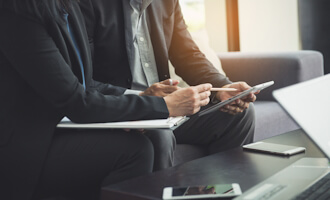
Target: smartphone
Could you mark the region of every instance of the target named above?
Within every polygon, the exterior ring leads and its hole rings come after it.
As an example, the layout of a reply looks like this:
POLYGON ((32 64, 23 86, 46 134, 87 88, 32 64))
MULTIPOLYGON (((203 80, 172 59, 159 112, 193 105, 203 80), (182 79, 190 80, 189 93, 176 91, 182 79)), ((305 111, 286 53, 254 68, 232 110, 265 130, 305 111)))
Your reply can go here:
POLYGON ((258 90, 260 91, 274 84, 274 81, 271 81, 267 82, 257 85, 254 86, 249 89, 242 92, 224 101, 222 101, 204 110, 199 112, 198 115, 198 116, 202 116, 209 113, 219 110, 222 107, 236 100, 244 97, 250 94, 250 93, 254 93, 258 91, 258 90))
POLYGON ((224 197, 222 198, 234 197, 242 194, 239 184, 235 183, 230 183, 232 184, 223 184, 201 185, 194 186, 174 187, 165 187, 163 190, 163 199, 166 200, 170 200, 191 199, 215 198, 219 198, 224 197))
POLYGON ((255 143, 254 143, 246 145, 243 146, 243 149, 257 151, 262 152, 275 154, 284 155, 289 156, 287 155, 292 155, 303 152, 307 149, 305 147, 301 147, 285 145, 271 143, 261 142, 257 142, 255 143))

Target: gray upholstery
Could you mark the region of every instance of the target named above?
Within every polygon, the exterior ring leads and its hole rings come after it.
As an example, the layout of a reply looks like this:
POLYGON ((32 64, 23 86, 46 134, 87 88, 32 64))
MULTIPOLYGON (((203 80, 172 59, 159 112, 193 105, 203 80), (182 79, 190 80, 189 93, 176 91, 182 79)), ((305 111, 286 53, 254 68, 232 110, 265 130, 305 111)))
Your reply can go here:
POLYGON ((271 94, 273 90, 307 80, 318 76, 323 75, 323 57, 319 52, 311 51, 298 51, 294 52, 258 53, 244 53, 238 52, 218 54, 222 64, 222 66, 228 77, 233 81, 245 80, 249 85, 255 85, 267 81, 274 80, 275 82, 271 89, 265 90, 257 96, 259 100, 274 100, 271 94))
POLYGON ((255 103, 256 119, 256 123, 254 141, 258 141, 261 140, 293 130, 295 130, 299 128, 299 127, 286 113, 277 102, 271 101, 259 101, 255 103))
MULTIPOLYGON (((323 75, 323 58, 321 53, 314 51, 295 51, 293 52, 274 52, 252 53, 233 52, 227 53, 222 53, 218 54, 223 68, 229 78, 233 81, 238 81, 242 80, 251 85, 255 85, 267 81, 274 80, 275 84, 269 88, 266 89, 257 95, 257 101, 255 102, 256 118, 256 127, 254 141, 258 141, 264 139, 290 131, 299 128, 297 125, 286 113, 274 99, 271 94, 273 90, 304 81, 323 75)), ((201 157, 206 155, 206 150, 199 146, 187 145, 178 144, 176 149, 174 161, 176 165, 181 163, 201 157)))

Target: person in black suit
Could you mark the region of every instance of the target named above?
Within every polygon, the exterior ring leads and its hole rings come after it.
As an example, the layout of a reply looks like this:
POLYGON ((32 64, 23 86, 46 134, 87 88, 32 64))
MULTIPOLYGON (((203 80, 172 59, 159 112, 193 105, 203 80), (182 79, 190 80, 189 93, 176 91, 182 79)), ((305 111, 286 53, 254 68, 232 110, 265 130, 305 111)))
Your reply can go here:
MULTIPOLYGON (((210 83, 215 87, 233 87, 241 91, 251 88, 244 82, 232 83, 228 78, 218 72, 214 66, 209 62, 193 41, 188 31, 182 15, 178 0, 81 0, 80 4, 85 20, 93 57, 94 79, 100 81, 127 88, 127 91, 138 91, 138 95, 165 96, 180 88, 169 85, 169 61, 173 64, 176 73, 180 76, 190 85, 197 85, 203 83, 210 83)), ((254 132, 254 111, 252 102, 257 98, 252 94, 248 97, 237 101, 232 104, 221 109, 222 112, 217 112, 201 117, 195 115, 173 132, 178 143, 199 145, 208 149, 209 154, 246 144, 252 141, 254 132)), ((173 157, 163 157, 155 155, 155 165, 160 169, 172 166, 173 162, 173 157)), ((213 103, 227 99, 238 93, 222 92, 212 93, 212 102, 209 106, 213 103)), ((163 151, 170 151, 174 148, 163 149, 163 147, 172 145, 170 139, 158 139, 169 144, 161 144, 163 151)), ((169 152, 161 155, 173 155, 169 152)), ((158 137, 166 136, 160 133, 158 137)), ((157 150, 157 144, 153 146, 157 150)))
POLYGON ((74 122, 83 123, 162 118, 193 114, 209 102, 211 84, 205 84, 175 92, 163 98, 159 97, 128 95, 123 95, 125 88, 97 82, 92 79, 92 62, 84 20, 76 0, 0 0, 0 86, 1 90, 0 105, 0 199, 15 200, 43 199, 59 196, 71 197, 69 199, 98 199, 100 187, 151 172, 153 165, 153 148, 148 138, 138 132, 119 130, 83 130, 61 129, 55 127, 65 115, 74 122))

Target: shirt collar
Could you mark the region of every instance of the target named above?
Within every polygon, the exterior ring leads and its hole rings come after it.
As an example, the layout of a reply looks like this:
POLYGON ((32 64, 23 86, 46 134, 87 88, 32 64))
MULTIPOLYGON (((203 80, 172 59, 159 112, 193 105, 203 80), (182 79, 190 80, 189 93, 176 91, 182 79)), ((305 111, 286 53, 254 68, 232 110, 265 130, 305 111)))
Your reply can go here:
POLYGON ((130 4, 133 9, 139 13, 143 13, 148 6, 154 1, 152 0, 130 0, 130 4))

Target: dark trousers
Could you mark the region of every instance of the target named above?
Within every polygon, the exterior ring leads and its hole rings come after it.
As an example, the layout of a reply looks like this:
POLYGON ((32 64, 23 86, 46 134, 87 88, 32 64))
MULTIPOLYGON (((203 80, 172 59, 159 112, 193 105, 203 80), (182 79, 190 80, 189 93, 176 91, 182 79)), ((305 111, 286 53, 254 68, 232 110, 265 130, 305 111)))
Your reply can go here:
MULTIPOLYGON (((188 144, 199 145, 204 147, 208 149, 209 154, 220 152, 252 142, 255 128, 255 116, 254 107, 252 103, 251 103, 249 108, 243 112, 235 115, 231 115, 220 111, 216 111, 212 113, 202 116, 201 117, 196 114, 190 117, 190 120, 186 122, 176 129, 175 129, 174 133, 178 144, 188 144)), ((205 109, 210 106, 207 106, 202 109, 205 109)))
POLYGON ((67 130, 57 130, 55 137, 46 162, 36 194, 36 198, 61 195, 70 197, 73 199, 84 199, 93 200, 98 198, 99 190, 101 186, 111 184, 150 172, 166 168, 172 166, 176 141, 179 144, 190 144, 203 146, 208 149, 209 154, 227 150, 253 141, 253 137, 255 125, 255 120, 253 104, 250 104, 250 108, 242 113, 235 115, 231 115, 219 111, 200 117, 196 115, 191 116, 189 121, 183 124, 174 131, 174 136, 172 130, 147 130, 144 135, 135 131, 127 132, 119 130, 114 131, 102 130, 81 130, 77 131, 67 130), (153 160, 156 160, 153 167, 153 160), (149 140, 145 136, 149 136, 149 140))
MULTIPOLYGON (((174 160, 175 143, 182 144, 189 144, 201 146, 208 150, 209 154, 215 153, 223 151, 246 144, 251 143, 253 139, 255 127, 255 113, 253 104, 251 103, 249 108, 242 113, 235 115, 231 115, 220 111, 211 113, 200 117, 196 114, 191 116, 189 120, 176 129, 174 131, 174 136, 172 130, 147 130, 145 134, 149 137, 153 144, 155 153, 154 162, 154 171, 164 169, 173 166, 174 160)), ((205 109, 209 106, 201 108, 205 109)))
POLYGON ((124 180, 148 173, 152 171, 154 154, 152 145, 149 139, 142 134, 134 131, 128 132, 120 130, 79 130, 57 129, 45 163, 35 195, 35 199, 66 199, 93 200, 99 199, 99 191, 102 186, 113 184, 124 180))
POLYGON ((153 145, 154 149, 154 162, 153 171, 156 171, 164 169, 170 167, 174 165, 174 153, 176 145, 176 140, 172 130, 154 129, 150 130, 146 130, 144 134, 149 138, 153 145))

